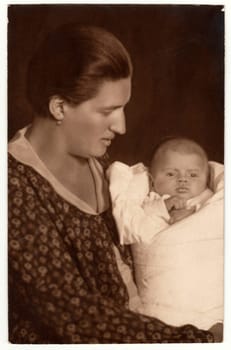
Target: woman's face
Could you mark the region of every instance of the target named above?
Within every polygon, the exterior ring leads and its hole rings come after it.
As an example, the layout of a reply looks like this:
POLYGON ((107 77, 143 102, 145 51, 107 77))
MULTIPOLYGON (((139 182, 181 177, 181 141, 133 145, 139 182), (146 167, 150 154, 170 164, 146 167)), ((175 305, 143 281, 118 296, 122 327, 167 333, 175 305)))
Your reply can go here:
POLYGON ((111 143, 116 134, 124 134, 126 130, 124 108, 130 99, 131 91, 131 78, 129 78, 113 81, 105 81, 100 87, 97 95, 93 98, 84 102, 77 106, 73 106, 64 101, 63 107, 64 115, 64 119, 61 127, 63 132, 68 153, 74 156, 78 156, 86 158, 94 156, 99 157, 104 154, 111 143))

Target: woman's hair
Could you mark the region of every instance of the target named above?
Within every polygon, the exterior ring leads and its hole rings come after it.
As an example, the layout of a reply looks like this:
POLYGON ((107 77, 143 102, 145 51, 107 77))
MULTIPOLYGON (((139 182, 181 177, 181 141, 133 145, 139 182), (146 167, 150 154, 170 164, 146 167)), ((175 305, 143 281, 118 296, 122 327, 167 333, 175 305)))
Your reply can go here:
POLYGON ((198 143, 191 139, 183 137, 170 137, 161 141, 156 147, 154 151, 150 166, 151 172, 155 172, 156 165, 159 159, 163 156, 165 152, 169 150, 174 151, 185 154, 196 154, 200 156, 204 161, 206 165, 207 168, 208 164, 208 157, 205 151, 198 143))
POLYGON ((49 115, 49 102, 52 96, 58 96, 75 105, 77 105, 87 100, 92 98, 97 94, 99 86, 105 81, 114 81, 132 76, 132 65, 130 57, 127 51, 120 41, 112 34, 101 28, 92 26, 80 26, 75 23, 71 23, 62 26, 51 32, 47 36, 38 47, 29 63, 27 75, 27 97, 34 110, 38 115, 43 116, 49 115))

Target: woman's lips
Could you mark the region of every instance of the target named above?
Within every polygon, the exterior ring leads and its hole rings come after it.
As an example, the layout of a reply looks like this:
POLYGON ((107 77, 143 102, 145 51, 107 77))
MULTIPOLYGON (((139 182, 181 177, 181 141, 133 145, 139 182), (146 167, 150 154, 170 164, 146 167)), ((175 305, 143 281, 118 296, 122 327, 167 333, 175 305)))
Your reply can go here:
POLYGON ((102 141, 107 147, 110 146, 110 145, 112 141, 112 139, 108 139, 104 138, 106 139, 102 139, 102 141))

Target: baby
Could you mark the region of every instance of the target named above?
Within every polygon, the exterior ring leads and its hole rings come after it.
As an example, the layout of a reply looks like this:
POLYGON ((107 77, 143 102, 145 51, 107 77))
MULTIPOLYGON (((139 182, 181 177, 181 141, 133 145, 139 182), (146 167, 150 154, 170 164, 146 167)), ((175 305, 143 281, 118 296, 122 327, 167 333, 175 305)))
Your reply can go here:
POLYGON ((207 155, 201 146, 192 140, 184 138, 172 138, 160 144, 154 153, 149 170, 141 163, 135 165, 130 167, 120 162, 114 162, 109 168, 107 172, 110 183, 110 190, 113 207, 113 211, 119 231, 120 239, 120 244, 129 244, 139 242, 149 242, 158 233, 172 224, 188 216, 198 210, 213 194, 212 190, 208 188, 209 176, 209 168, 207 155))
POLYGON ((172 224, 186 217, 199 209, 202 204, 212 196, 213 192, 208 188, 209 172, 208 159, 206 154, 202 147, 192 140, 181 138, 175 138, 161 143, 155 152, 151 162, 150 171, 152 182, 152 189, 159 195, 155 195, 151 192, 143 205, 147 214, 159 212, 159 216, 170 224, 172 224), (155 210, 157 206, 159 210, 155 210))
POLYGON ((190 323, 202 328, 208 329, 217 322, 222 322, 223 316, 223 165, 215 162, 209 162, 206 153, 201 146, 192 140, 184 138, 173 138, 161 143, 155 151, 149 170, 141 162, 131 167, 119 162, 114 162, 108 170, 108 175, 114 216, 118 229, 121 244, 131 244, 135 270, 136 281, 142 304, 141 312, 162 319, 168 323, 180 326, 185 323, 190 323))

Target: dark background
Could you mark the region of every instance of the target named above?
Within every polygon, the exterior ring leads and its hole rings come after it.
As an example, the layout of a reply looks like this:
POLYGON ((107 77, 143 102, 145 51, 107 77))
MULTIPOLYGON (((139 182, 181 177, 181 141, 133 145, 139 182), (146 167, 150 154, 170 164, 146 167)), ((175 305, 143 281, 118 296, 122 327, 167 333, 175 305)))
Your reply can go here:
POLYGON ((134 66, 133 88, 131 101, 126 108, 127 124, 127 135, 117 137, 109 150, 112 160, 116 159, 130 164, 141 161, 147 164, 152 154, 153 148, 163 137, 177 135, 191 137, 201 144, 207 151, 210 159, 223 162, 224 152, 224 16, 221 6, 183 5, 11 5, 8 10, 9 23, 8 32, 8 137, 12 137, 16 130, 31 122, 32 113, 25 97, 25 77, 27 64, 36 44, 42 35, 52 28, 62 23, 75 20, 80 23, 98 25, 103 27, 114 33, 120 39, 130 52, 134 66))

